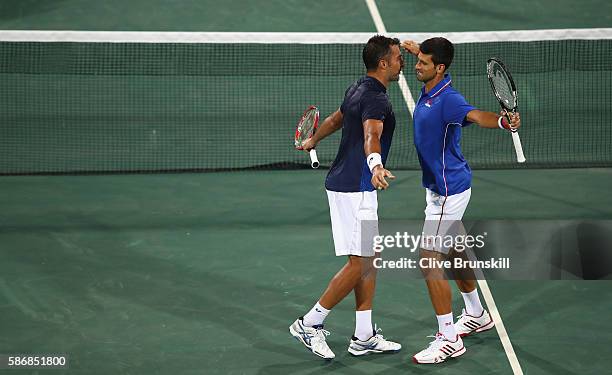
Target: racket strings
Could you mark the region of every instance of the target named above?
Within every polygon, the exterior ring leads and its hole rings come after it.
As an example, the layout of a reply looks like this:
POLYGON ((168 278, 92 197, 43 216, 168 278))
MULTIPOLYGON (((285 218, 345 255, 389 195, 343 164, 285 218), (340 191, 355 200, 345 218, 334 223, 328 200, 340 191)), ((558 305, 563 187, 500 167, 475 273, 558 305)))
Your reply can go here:
POLYGON ((314 132, 314 127, 316 116, 316 114, 313 110, 305 115, 303 119, 298 126, 298 133, 295 141, 297 146, 301 146, 303 142, 312 136, 314 132))
POLYGON ((501 100, 505 102, 509 108, 515 107, 515 101, 513 92, 511 84, 509 79, 503 70, 497 69, 492 77, 492 80, 496 91, 500 97, 501 100))

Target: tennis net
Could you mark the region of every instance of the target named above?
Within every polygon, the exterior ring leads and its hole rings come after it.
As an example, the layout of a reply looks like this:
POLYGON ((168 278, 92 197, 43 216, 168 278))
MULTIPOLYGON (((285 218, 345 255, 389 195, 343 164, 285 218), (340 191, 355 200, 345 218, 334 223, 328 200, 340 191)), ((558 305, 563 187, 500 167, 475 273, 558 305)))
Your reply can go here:
MULTIPOLYGON (((372 34, 320 33, 173 33, 0 31, 0 174, 89 173, 235 170, 249 168, 301 168, 309 164, 306 154, 294 150, 292 138, 296 121, 309 104, 319 105, 323 117, 340 107, 346 87, 364 73, 360 50, 372 34)), ((455 33, 445 35, 456 44, 456 57, 450 70, 454 85, 475 107, 495 111, 499 110, 486 77, 485 66, 488 57, 497 56, 507 64, 517 82, 522 123, 521 136, 528 161, 519 167, 584 167, 612 165, 612 68, 612 29, 523 32, 455 33)), ((412 119, 405 95, 417 100, 421 85, 412 75, 413 58, 407 55, 405 72, 407 91, 393 83, 389 90, 398 124, 388 164, 391 169, 418 169, 418 162, 412 141, 412 119)), ((464 130, 462 148, 472 168, 516 168, 511 137, 506 132, 469 127, 464 130)), ((338 146, 339 133, 317 147, 322 166, 331 164, 338 146)), ((391 35, 421 41, 429 35, 400 33, 391 35)))

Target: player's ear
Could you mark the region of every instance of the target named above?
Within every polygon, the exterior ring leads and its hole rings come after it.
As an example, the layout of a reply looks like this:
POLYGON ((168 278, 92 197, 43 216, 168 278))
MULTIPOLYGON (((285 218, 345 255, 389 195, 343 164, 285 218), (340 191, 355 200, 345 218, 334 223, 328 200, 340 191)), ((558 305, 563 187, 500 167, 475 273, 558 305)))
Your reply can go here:
POLYGON ((436 67, 436 71, 441 74, 445 72, 446 66, 443 64, 438 64, 436 67))

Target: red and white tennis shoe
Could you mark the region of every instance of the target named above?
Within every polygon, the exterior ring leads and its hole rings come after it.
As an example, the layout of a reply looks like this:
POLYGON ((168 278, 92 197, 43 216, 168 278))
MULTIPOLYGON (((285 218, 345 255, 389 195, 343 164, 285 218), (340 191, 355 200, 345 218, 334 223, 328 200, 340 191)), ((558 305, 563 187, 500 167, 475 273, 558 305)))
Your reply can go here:
POLYGON ((481 332, 486 331, 494 327, 494 323, 488 312, 485 309, 479 317, 477 317, 467 314, 466 309, 462 309, 462 314, 457 317, 458 319, 454 326, 457 333, 462 337, 468 336, 468 335, 481 332))
POLYGON ((450 358, 454 358, 460 356, 466 352, 462 339, 459 335, 456 336, 455 341, 450 341, 442 333, 438 333, 434 336, 427 336, 432 337, 436 339, 431 342, 427 348, 418 353, 413 356, 413 362, 419 364, 432 364, 441 363, 450 358))

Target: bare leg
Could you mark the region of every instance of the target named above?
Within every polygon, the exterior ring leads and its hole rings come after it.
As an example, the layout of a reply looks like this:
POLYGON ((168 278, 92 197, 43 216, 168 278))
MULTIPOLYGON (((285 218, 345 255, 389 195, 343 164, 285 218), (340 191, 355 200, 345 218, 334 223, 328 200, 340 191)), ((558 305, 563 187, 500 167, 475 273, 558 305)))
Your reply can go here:
POLYGON ((475 290, 476 288, 476 281, 474 280, 462 280, 456 279, 455 281, 460 291, 464 293, 469 293, 475 290))
POLYGON ((374 257, 365 257, 367 258, 362 258, 364 270, 364 272, 355 287, 356 311, 360 311, 371 310, 372 308, 375 291, 377 270, 373 265, 374 257))
MULTIPOLYGON (((476 289, 476 278, 474 270, 470 268, 463 269, 454 269, 453 274, 458 287, 462 293, 467 313, 473 316, 480 316, 484 308, 481 303, 476 289)), ((469 259, 466 251, 460 252, 453 251, 452 256, 460 258, 465 261, 469 259)))
POLYGON ((369 259, 350 255, 345 265, 332 279, 319 301, 320 305, 327 309, 331 309, 348 295, 357 285, 363 274, 363 259, 369 259))
MULTIPOLYGON (((444 269, 442 268, 429 268, 427 269, 422 269, 425 279, 432 304, 435 311, 436 315, 443 315, 451 313, 451 291, 449 281, 445 278, 444 269)), ((437 261, 442 261, 447 259, 447 256, 438 252, 421 249, 420 254, 421 258, 428 258, 437 261)))
MULTIPOLYGON (((471 292, 476 289, 476 278, 473 269, 454 269, 453 272, 454 278, 457 285, 461 292, 466 293, 471 292)), ((465 261, 468 260, 466 251, 461 252, 457 252, 453 250, 452 253, 452 258, 457 257, 461 258, 465 261)))
POLYGON ((365 341, 375 335, 372 323, 372 309, 375 292, 377 270, 373 265, 374 257, 370 257, 366 258, 362 258, 363 262, 364 271, 355 288, 356 315, 355 316, 355 329, 354 336, 360 340, 365 341))

